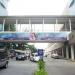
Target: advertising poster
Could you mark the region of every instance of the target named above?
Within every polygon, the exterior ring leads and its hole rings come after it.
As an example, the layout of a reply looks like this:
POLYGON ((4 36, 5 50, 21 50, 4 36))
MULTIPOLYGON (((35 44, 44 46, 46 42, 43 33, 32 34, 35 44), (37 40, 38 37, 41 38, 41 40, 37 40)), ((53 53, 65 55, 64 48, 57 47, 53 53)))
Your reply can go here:
POLYGON ((19 32, 13 32, 15 33, 12 32, 8 33, 8 32, 4 33, 0 33, 0 40, 4 39, 5 40, 22 40, 35 41, 63 41, 67 40, 67 36, 69 35, 69 32, 58 32, 44 33, 33 33, 19 32))

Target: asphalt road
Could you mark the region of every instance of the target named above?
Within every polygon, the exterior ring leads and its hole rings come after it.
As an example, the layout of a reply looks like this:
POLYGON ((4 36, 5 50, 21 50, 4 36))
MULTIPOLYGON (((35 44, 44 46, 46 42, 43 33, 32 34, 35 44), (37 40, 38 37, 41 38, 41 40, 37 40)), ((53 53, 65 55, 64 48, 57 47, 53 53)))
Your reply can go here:
POLYGON ((31 62, 27 60, 23 61, 19 61, 11 60, 9 64, 9 67, 6 69, 0 69, 0 75, 33 75, 33 73, 36 69, 37 67, 36 63, 31 62))
MULTIPOLYGON (((46 70, 48 73, 48 75, 75 75, 75 62, 68 61, 59 59, 55 59, 47 58, 45 59, 46 65, 46 70)), ((33 73, 37 68, 37 64, 29 61, 28 60, 24 61, 19 61, 11 60, 9 64, 9 67, 6 69, 0 69, 0 75, 33 75, 33 73)))
POLYGON ((75 62, 68 61, 60 59, 49 59, 51 58, 45 60, 46 64, 46 69, 48 73, 48 75, 75 75, 75 62))

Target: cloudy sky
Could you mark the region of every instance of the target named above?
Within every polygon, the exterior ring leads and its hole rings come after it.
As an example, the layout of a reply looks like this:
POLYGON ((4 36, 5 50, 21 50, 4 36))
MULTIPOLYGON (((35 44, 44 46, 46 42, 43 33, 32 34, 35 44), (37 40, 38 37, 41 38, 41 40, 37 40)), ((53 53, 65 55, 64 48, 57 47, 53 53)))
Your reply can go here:
POLYGON ((68 0, 10 0, 8 4, 8 9, 9 15, 61 15, 62 11, 63 11, 66 4, 68 0))

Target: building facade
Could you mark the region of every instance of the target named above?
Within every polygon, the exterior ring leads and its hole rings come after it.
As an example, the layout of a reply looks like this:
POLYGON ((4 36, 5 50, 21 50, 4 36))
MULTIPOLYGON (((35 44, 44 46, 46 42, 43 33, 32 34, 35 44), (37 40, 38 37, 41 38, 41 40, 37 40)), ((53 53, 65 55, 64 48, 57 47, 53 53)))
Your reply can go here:
MULTIPOLYGON (((46 48, 47 49, 47 51, 50 51, 47 53, 52 52, 50 53, 51 54, 51 53, 57 53, 67 59, 75 60, 75 27, 74 24, 71 22, 71 28, 70 31, 71 31, 70 35, 68 36, 68 39, 69 41, 65 43, 54 43, 53 45, 49 44, 49 46, 46 48)), ((68 2, 63 12, 63 15, 70 15, 70 16, 75 16, 75 0, 68 0, 68 2)), ((67 31, 69 29, 69 27, 67 27, 67 31)), ((68 23, 67 23, 68 24, 68 23)), ((67 26, 68 26, 68 25, 67 26)))
MULTIPOLYGON (((0 0, 0 16, 7 16, 8 14, 7 8, 8 2, 10 0, 0 0)), ((3 26, 4 25, 0 24, 0 31, 3 31, 3 26)))
POLYGON ((68 0, 68 2, 63 12, 64 15, 73 15, 71 16, 75 15, 75 0, 68 0))
MULTIPOLYGON (((71 23, 71 32, 69 36, 69 41, 67 45, 67 57, 70 58, 72 59, 70 60, 75 60, 75 28, 74 24, 71 23)), ((64 15, 68 15, 75 16, 75 0, 68 0, 67 6, 66 7, 64 11, 64 15)))
POLYGON ((0 16, 6 16, 8 14, 7 9, 8 0, 0 0, 0 16))

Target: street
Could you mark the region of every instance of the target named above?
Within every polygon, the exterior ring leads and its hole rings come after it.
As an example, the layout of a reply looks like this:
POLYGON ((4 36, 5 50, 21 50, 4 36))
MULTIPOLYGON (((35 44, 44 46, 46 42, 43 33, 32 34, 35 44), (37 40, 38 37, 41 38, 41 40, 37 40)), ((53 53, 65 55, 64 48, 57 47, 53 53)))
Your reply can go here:
POLYGON ((10 60, 9 65, 7 69, 1 69, 0 71, 0 75, 32 75, 33 73, 36 69, 36 63, 31 62, 28 60, 22 61, 10 60))
POLYGON ((56 59, 47 59, 45 60, 46 64, 46 70, 48 73, 48 75, 75 75, 75 62, 71 62, 70 60, 56 59))
MULTIPOLYGON (((46 70, 48 73, 48 75, 75 75, 75 62, 72 62, 68 60, 59 59, 45 58, 46 66, 46 70)), ((9 65, 10 66, 6 69, 0 69, 0 75, 33 75, 33 73, 37 68, 37 64, 34 62, 32 62, 28 60, 22 61, 10 60, 9 65)))

